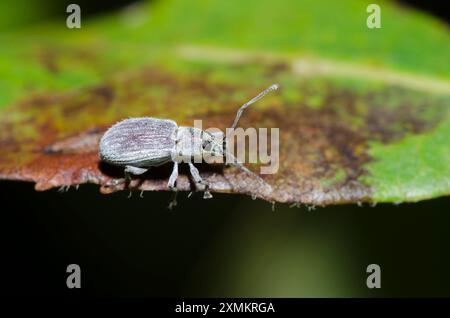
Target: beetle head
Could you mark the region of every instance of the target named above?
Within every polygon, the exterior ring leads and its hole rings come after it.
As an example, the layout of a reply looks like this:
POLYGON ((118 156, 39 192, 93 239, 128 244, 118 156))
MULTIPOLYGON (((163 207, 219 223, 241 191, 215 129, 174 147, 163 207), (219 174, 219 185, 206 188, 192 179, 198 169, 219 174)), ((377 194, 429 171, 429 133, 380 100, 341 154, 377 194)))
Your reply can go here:
POLYGON ((224 155, 224 141, 225 143, 223 132, 219 131, 211 132, 206 131, 202 131, 202 148, 201 150, 203 155, 205 156, 222 158, 224 155))

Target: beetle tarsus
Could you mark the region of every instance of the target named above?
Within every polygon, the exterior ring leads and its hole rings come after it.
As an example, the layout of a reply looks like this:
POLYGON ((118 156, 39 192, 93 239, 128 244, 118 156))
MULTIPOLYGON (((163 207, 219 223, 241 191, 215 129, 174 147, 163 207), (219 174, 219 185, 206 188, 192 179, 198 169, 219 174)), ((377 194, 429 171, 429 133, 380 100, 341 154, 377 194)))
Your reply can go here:
POLYGON ((171 210, 177 205, 177 196, 178 192, 176 188, 174 187, 170 189, 173 191, 173 196, 171 202, 169 204, 168 209, 171 210))
POLYGON ((203 199, 209 199, 213 198, 212 194, 207 190, 204 191, 203 199))
POLYGON ((209 191, 209 184, 201 178, 200 174, 198 170, 193 164, 189 162, 190 172, 193 178, 197 185, 200 184, 204 186, 204 193, 203 198, 205 199, 209 199, 213 197, 209 191))
POLYGON ((205 190, 204 189, 203 199, 209 199, 213 198, 213 197, 209 190, 209 184, 203 181, 202 180, 202 184, 204 184, 205 190))

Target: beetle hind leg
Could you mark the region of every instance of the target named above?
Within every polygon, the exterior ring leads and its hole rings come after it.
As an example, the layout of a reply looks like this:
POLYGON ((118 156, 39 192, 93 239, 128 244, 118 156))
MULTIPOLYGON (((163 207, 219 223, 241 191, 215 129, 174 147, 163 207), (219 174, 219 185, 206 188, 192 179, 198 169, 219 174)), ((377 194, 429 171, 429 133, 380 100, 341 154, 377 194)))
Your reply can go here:
POLYGON ((204 199, 208 199, 213 197, 209 191, 209 184, 202 179, 197 168, 191 163, 189 161, 188 165, 189 163, 190 172, 196 183, 204 185, 205 188, 203 197, 204 199))
POLYGON ((134 175, 139 175, 143 174, 149 170, 149 168, 133 167, 135 166, 126 165, 124 171, 126 181, 128 177, 129 180, 131 180, 131 174, 134 175))
POLYGON ((123 185, 124 185, 125 188, 129 187, 131 180, 131 175, 140 175, 148 171, 150 169, 148 168, 143 168, 131 166, 126 165, 124 171, 124 178, 111 180, 104 185, 107 187, 117 188, 123 185))
POLYGON ((131 166, 127 165, 124 170, 124 176, 125 182, 128 186, 131 182, 131 175, 141 175, 148 171, 150 169, 148 168, 144 168, 131 166))
MULTIPOLYGON (((144 168, 127 165, 126 164, 124 171, 124 178, 125 186, 129 188, 132 180, 131 177, 131 175, 139 175, 143 174, 149 170, 149 168, 144 168)), ((130 188, 130 192, 128 198, 130 198, 132 194, 130 188)))

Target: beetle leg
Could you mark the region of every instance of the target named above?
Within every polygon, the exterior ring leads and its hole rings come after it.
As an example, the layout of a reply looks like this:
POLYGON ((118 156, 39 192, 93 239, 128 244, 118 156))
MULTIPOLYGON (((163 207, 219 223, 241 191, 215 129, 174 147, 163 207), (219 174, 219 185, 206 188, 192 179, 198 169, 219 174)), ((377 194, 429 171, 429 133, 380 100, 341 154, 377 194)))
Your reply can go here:
POLYGON ((201 184, 205 186, 204 194, 203 198, 206 199, 212 198, 212 196, 210 192, 209 191, 209 184, 202 179, 197 168, 190 162, 188 162, 190 168, 190 172, 196 183, 201 184))
POLYGON ((131 175, 129 171, 128 172, 127 168, 125 168, 124 173, 124 181, 125 185, 129 185, 131 181, 131 175))
POLYGON ((144 168, 131 166, 127 165, 126 167, 125 165, 125 178, 128 174, 129 178, 130 176, 129 174, 138 175, 140 175, 148 171, 150 169, 148 168, 144 168))
POLYGON ((116 179, 112 180, 106 184, 106 186, 111 187, 116 187, 120 185, 125 184, 125 187, 129 186, 129 185, 131 181, 131 175, 140 175, 148 171, 150 169, 148 168, 143 168, 126 165, 124 171, 124 179, 116 179))
POLYGON ((178 177, 178 163, 176 162, 174 162, 174 164, 172 172, 169 178, 168 184, 168 188, 173 191, 174 194, 173 195, 171 202, 170 202, 168 207, 170 210, 175 206, 177 205, 177 189, 175 185, 175 183, 178 177))
POLYGON ((173 196, 171 201, 168 206, 168 209, 171 210, 177 205, 177 196, 178 192, 177 191, 175 187, 173 192, 173 196))
MULTIPOLYGON (((125 186, 129 187, 131 182, 131 174, 136 175, 140 175, 148 171, 149 169, 150 168, 133 167, 135 166, 126 165, 124 171, 124 175, 125 181, 124 179, 125 186)), ((131 189, 128 197, 131 197, 131 189)))
POLYGON ((172 190, 173 189, 175 188, 175 183, 178 177, 178 164, 179 163, 175 162, 174 163, 173 169, 168 182, 168 188, 172 190))

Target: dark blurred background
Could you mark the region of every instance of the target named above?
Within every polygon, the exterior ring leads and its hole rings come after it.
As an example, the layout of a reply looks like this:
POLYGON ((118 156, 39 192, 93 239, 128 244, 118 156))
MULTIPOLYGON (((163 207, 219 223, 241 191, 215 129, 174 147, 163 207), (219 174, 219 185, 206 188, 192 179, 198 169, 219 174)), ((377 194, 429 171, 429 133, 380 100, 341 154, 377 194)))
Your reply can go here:
MULTIPOLYGON (((2 261, 4 267, 2 286, 10 295, 53 296, 132 296, 313 297, 340 296, 373 297, 450 296, 450 230, 450 198, 442 198, 413 204, 365 206, 350 205, 334 206, 310 210, 305 207, 293 208, 278 203, 274 212, 269 203, 238 195, 217 195, 211 200, 202 200, 199 193, 188 199, 182 194, 177 208, 173 212, 166 209, 171 196, 167 193, 146 193, 142 200, 138 194, 127 200, 128 193, 118 193, 106 196, 99 194, 97 186, 87 185, 61 193, 55 191, 35 192, 31 183, 0 182, 0 193, 2 207, 3 246, 2 261), (82 290, 67 290, 65 267, 72 263, 80 264, 82 272, 82 290), (366 266, 372 263, 380 264, 382 272, 382 289, 369 291, 366 286, 366 266)), ((401 1, 402 5, 415 7, 428 12, 448 22, 450 12, 443 1, 401 1)), ((83 7, 83 14, 97 15, 128 4, 132 1, 117 0, 100 3, 85 0, 76 2, 83 7)), ((29 16, 29 24, 58 15, 66 15, 65 8, 70 1, 41 1, 40 6, 45 6, 47 15, 29 16)))
POLYGON ((412 204, 367 206, 347 205, 308 210, 305 206, 299 209, 277 204, 274 212, 269 203, 237 195, 216 194, 212 200, 203 200, 199 193, 188 199, 182 193, 177 210, 169 211, 165 208, 170 199, 169 193, 146 193, 142 200, 137 192, 129 200, 124 192, 106 196, 98 194, 98 186, 88 185, 62 193, 53 190, 41 193, 35 192, 32 185, 24 183, 2 182, 0 186, 1 201, 11 207, 2 211, 4 240, 2 259, 5 269, 2 285, 10 295, 53 296, 223 296, 307 297, 346 296, 352 297, 411 296, 450 296, 449 215, 450 199, 444 198, 412 204), (67 290, 65 267, 72 263, 80 264, 82 272, 82 290, 67 290), (372 263, 380 264, 382 271, 381 290, 369 290, 366 286, 366 266, 372 263))

